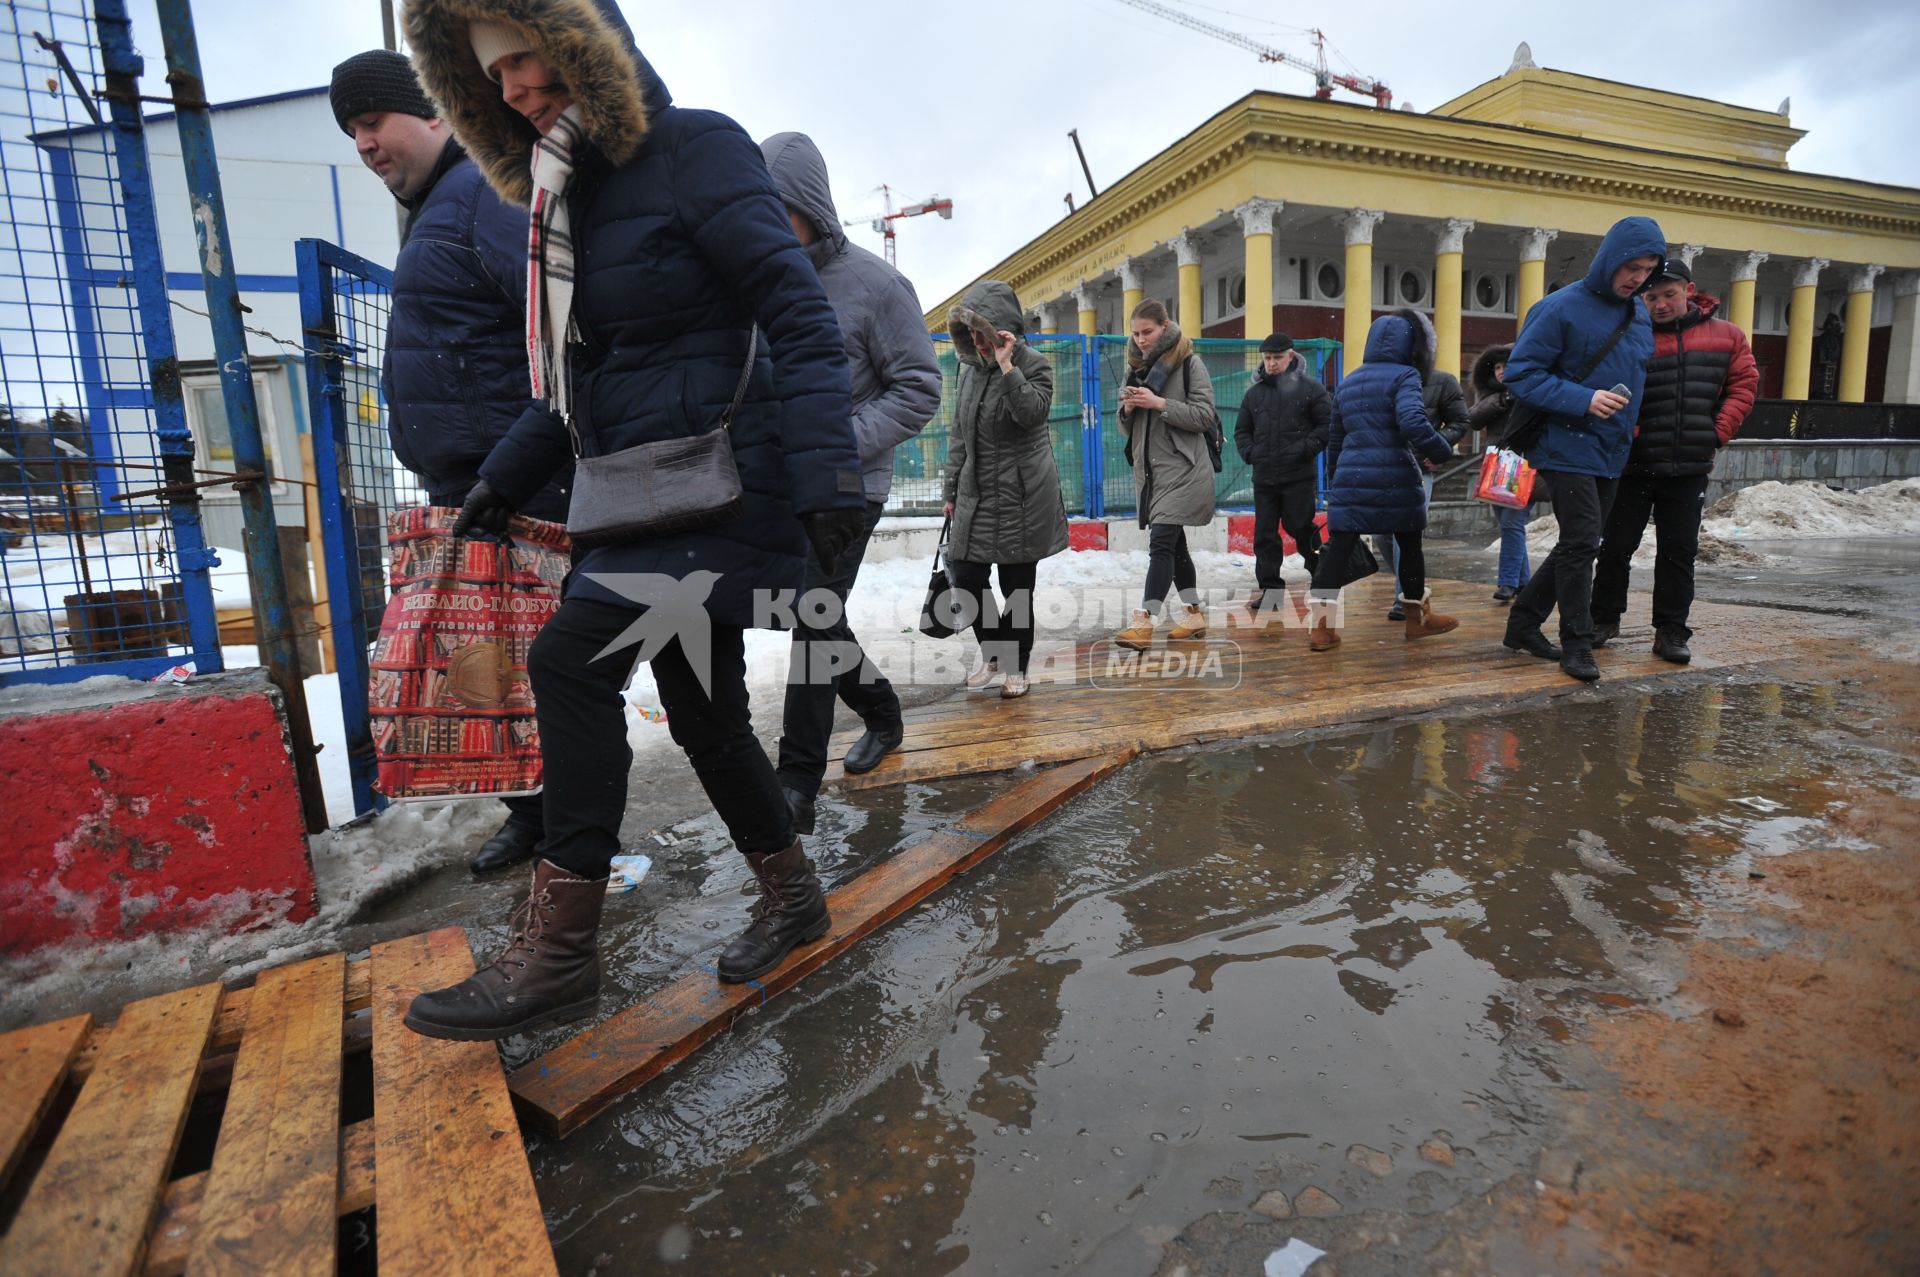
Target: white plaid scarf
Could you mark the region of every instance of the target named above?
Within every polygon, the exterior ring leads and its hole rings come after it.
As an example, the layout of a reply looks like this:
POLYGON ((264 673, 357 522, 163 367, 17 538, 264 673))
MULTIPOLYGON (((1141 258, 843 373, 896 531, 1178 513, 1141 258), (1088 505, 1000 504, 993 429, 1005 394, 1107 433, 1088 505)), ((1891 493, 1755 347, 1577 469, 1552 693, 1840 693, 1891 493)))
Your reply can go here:
POLYGON ((526 334, 533 399, 548 399, 552 410, 570 423, 570 386, 566 364, 575 282, 575 256, 565 193, 574 169, 575 148, 585 136, 577 103, 562 113, 548 134, 539 140, 532 155, 531 176, 534 189, 530 213, 529 264, 526 310, 526 334))

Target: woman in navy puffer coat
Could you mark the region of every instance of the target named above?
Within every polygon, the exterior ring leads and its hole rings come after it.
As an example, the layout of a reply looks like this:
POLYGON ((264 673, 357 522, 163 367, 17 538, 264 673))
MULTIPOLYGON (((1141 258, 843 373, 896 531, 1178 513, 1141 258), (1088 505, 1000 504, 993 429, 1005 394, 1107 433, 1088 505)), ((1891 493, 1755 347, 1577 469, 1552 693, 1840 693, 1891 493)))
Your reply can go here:
POLYGON ((508 201, 529 204, 541 173, 531 305, 540 302, 536 369, 570 407, 573 431, 537 402, 489 456, 462 520, 481 527, 537 490, 578 444, 587 458, 715 431, 747 367, 745 395, 728 435, 743 489, 741 514, 720 525, 591 548, 579 557, 562 606, 541 631, 529 658, 544 765, 546 831, 528 900, 505 954, 463 983, 416 998, 406 1023, 429 1036, 489 1040, 592 1012, 599 992, 597 933, 610 858, 618 851, 631 760, 622 690, 638 658, 648 659, 673 733, 762 888, 752 924, 717 957, 720 980, 751 981, 830 927, 823 891, 803 850, 773 767, 753 732, 745 683, 744 628, 776 624, 804 582, 804 552, 828 562, 866 526, 844 342, 815 269, 798 243, 756 143, 727 116, 675 106, 611 0, 410 0, 405 26, 419 78, 475 162, 508 201))
POLYGON ((1363 533, 1392 534, 1398 546, 1406 638, 1413 639, 1448 632, 1459 624, 1454 618, 1433 614, 1425 583, 1422 535, 1427 520, 1421 467, 1415 453, 1439 463, 1451 457, 1451 447, 1427 419, 1422 392, 1433 365, 1434 333, 1426 318, 1416 311, 1402 310, 1375 320, 1369 332, 1363 365, 1342 379, 1334 399, 1327 452, 1328 538, 1313 581, 1311 650, 1326 651, 1340 642, 1336 614, 1351 558, 1363 533))

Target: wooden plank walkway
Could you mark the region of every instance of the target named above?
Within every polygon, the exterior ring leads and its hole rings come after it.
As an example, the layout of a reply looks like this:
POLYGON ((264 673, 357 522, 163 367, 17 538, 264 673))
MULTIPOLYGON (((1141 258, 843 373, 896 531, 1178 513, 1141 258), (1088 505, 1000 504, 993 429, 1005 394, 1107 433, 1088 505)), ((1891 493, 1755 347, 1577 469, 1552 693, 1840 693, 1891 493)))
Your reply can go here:
MULTIPOLYGON (((1408 643, 1399 624, 1383 620, 1392 599, 1392 580, 1383 573, 1349 588, 1342 646, 1329 653, 1308 652, 1303 591, 1285 608, 1286 618, 1257 627, 1244 608, 1214 613, 1214 625, 1206 639, 1165 645, 1156 660, 1126 670, 1132 656, 1104 639, 1062 650, 1036 669, 1032 691, 1026 698, 1004 702, 996 692, 964 692, 906 712, 904 745, 870 773, 848 777, 838 762, 860 733, 846 732, 835 737, 827 779, 848 790, 1002 771, 1027 762, 1050 766, 1125 747, 1143 751, 1374 720, 1532 694, 1569 694, 1585 686, 1563 676, 1556 663, 1509 652, 1500 645, 1509 610, 1491 601, 1489 585, 1436 579, 1431 588, 1442 612, 1461 619, 1458 631, 1408 643), (1197 678, 1194 666, 1212 656, 1219 662, 1197 678), (1239 675, 1230 686, 1213 672, 1239 675)), ((1819 618, 1795 616, 1790 638, 1783 634, 1776 611, 1696 602, 1692 666, 1677 666, 1651 656, 1651 629, 1642 619, 1598 655, 1605 681, 1661 677, 1779 658, 1797 641, 1818 637, 1819 618)), ((1629 619, 1647 616, 1646 595, 1631 599, 1629 619)))
POLYGON ((30 1177, 0 1241, 0 1274, 282 1274, 321 1277, 336 1270, 337 1217, 377 1205, 377 1268, 381 1274, 553 1274, 554 1260, 497 1054, 490 1044, 444 1043, 416 1036, 399 1022, 414 991, 459 979, 473 968, 464 932, 451 928, 378 946, 367 961, 351 963, 336 953, 268 971, 248 990, 208 984, 132 1003, 105 1027, 84 1016, 0 1035, 0 1189, 16 1174, 30 1177), (343 1056, 371 1045, 375 1118, 341 1127, 343 1056), (209 1170, 173 1176, 184 1132, 196 1121, 218 1127, 195 1133, 214 1146, 209 1170), (49 1120, 64 1086, 73 1099, 63 1117, 49 1120), (225 1107, 193 1102, 224 1088, 225 1107))
POLYGON ((1128 762, 1135 751, 1125 748, 1048 771, 1022 782, 945 829, 917 841, 830 896, 833 929, 819 942, 798 948, 764 980, 735 985, 720 983, 706 964, 515 1071, 510 1082, 513 1093, 532 1125, 564 1136, 730 1027, 739 1015, 790 988, 1000 849, 1018 835, 1128 762))

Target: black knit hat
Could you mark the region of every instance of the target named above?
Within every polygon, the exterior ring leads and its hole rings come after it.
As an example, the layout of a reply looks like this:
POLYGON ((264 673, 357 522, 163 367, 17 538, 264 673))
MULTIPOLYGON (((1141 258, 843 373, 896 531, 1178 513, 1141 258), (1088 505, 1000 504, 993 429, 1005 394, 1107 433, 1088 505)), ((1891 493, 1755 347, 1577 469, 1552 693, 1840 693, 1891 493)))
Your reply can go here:
POLYGON ((1282 333, 1273 333, 1262 341, 1259 349, 1262 354, 1280 354, 1294 349, 1294 342, 1289 335, 1282 333))
POLYGON ((398 112, 432 120, 438 116, 438 110, 422 89, 407 57, 394 51, 379 49, 360 53, 342 62, 333 69, 329 93, 331 106, 341 130, 352 135, 347 122, 360 115, 376 112, 398 112))

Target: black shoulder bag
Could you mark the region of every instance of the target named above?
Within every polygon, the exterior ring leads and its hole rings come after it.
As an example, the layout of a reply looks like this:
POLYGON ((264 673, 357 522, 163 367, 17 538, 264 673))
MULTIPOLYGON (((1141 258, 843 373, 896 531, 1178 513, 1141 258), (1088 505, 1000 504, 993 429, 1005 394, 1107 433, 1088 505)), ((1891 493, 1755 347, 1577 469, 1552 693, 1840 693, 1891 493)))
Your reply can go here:
POLYGON ((741 514, 743 491, 733 452, 729 429, 744 399, 758 351, 758 328, 755 324, 736 390, 716 429, 687 438, 661 440, 594 457, 584 457, 578 433, 572 436, 577 460, 566 526, 574 547, 583 548, 620 544, 713 526, 733 520, 741 514))
MULTIPOLYGON (((1552 414, 1516 396, 1505 429, 1499 440, 1499 446, 1525 455, 1534 449, 1544 435, 1547 422, 1552 414)), ((1626 304, 1625 314, 1608 339, 1582 369, 1569 379, 1582 384, 1618 344, 1636 316, 1636 308, 1631 299, 1626 304)))

